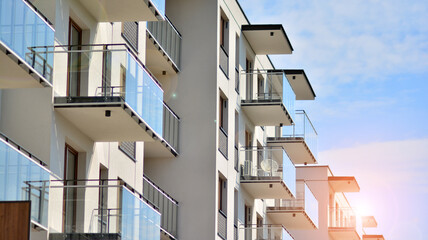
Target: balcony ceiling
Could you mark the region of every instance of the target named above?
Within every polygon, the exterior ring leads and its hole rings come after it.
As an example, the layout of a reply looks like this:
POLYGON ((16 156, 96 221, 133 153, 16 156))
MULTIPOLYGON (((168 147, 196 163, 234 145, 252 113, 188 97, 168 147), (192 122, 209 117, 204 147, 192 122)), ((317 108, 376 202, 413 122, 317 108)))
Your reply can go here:
POLYGON ((314 100, 316 96, 316 95, 304 71, 304 70, 295 69, 291 70, 292 69, 288 70, 284 70, 284 72, 293 90, 296 95, 296 100, 314 100))
POLYGON ((256 55, 275 54, 292 54, 293 48, 288 38, 282 25, 280 24, 273 24, 271 25, 242 25, 242 31, 252 48, 256 55))
POLYGON ((55 111, 61 114, 66 119, 83 133, 94 141, 101 142, 137 141, 154 141, 153 135, 147 128, 143 122, 139 124, 139 118, 121 103, 105 103, 97 105, 95 103, 87 104, 61 104, 55 103, 55 111), (111 111, 111 116, 106 118, 105 114, 106 109, 111 111))
POLYGON ((343 228, 329 227, 329 234, 333 240, 359 240, 361 239, 359 235, 356 231, 355 228, 343 228))
POLYGON ((260 102, 254 101, 252 102, 241 103, 241 107, 248 117, 252 123, 256 126, 277 126, 281 124, 285 126, 288 126, 292 124, 292 121, 290 115, 281 102, 260 102))
POLYGON ((354 176, 331 176, 328 178, 331 188, 336 192, 359 192, 360 188, 354 176))
POLYGON ((139 0, 78 0, 88 12, 99 22, 119 22, 142 21, 157 21, 160 15, 153 7, 149 7, 147 2, 149 1, 139 0))
POLYGON ((50 83, 43 77, 33 70, 27 63, 20 60, 18 58, 14 53, 9 50, 0 41, 0 89, 15 88, 41 88, 45 86, 50 86, 50 83), (6 54, 7 51, 10 54, 6 54))
POLYGON ((310 151, 303 138, 292 138, 283 137, 279 138, 268 138, 267 141, 267 145, 270 146, 279 146, 285 149, 291 161, 295 164, 313 164, 317 163, 317 162, 311 151, 310 151))
POLYGON ((282 224, 285 228, 290 230, 294 229, 299 230, 313 230, 317 229, 316 225, 315 225, 306 213, 302 210, 271 210, 267 209, 267 215, 271 220, 273 223, 278 224, 282 224))
POLYGON ((245 180, 241 178, 240 185, 245 188, 248 193, 253 196, 254 199, 289 199, 293 197, 292 193, 290 191, 286 185, 282 180, 245 180))

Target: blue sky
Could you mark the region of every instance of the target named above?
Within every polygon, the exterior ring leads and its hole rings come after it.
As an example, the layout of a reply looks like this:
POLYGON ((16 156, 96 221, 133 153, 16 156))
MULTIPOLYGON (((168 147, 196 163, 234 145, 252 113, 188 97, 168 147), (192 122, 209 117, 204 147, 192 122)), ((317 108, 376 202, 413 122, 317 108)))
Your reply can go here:
POLYGON ((348 194, 351 204, 377 217, 379 228, 369 231, 382 233, 387 240, 404 239, 426 239, 428 232, 426 225, 428 221, 428 124, 425 124, 428 116, 428 1, 424 0, 399 1, 395 0, 327 0, 323 1, 307 0, 241 0, 240 2, 251 23, 282 23, 295 50, 292 55, 270 57, 277 68, 304 68, 317 94, 316 101, 299 103, 300 108, 306 109, 319 134, 319 163, 330 164, 335 175, 355 175, 360 185, 362 191, 357 194, 348 194))

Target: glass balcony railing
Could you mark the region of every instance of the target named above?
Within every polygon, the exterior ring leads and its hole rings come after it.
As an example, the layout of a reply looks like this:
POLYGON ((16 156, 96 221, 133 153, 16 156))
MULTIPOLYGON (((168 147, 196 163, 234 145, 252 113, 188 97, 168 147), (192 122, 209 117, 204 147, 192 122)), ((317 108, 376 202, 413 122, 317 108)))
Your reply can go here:
POLYGON ((166 0, 150 0, 150 1, 156 8, 162 16, 162 17, 165 16, 165 4, 166 0))
POLYGON ((266 225, 253 225, 242 227, 241 227, 239 232, 239 236, 246 236, 242 239, 270 240, 292 240, 294 239, 290 234, 282 225, 270 224, 266 225))
POLYGON ((244 71, 241 77, 241 83, 245 86, 246 90, 246 94, 241 94, 242 102, 245 103, 266 103, 281 102, 285 107, 288 113, 294 121, 295 110, 294 107, 296 96, 283 71, 281 70, 250 70, 248 71, 244 71))
POLYGON ((282 126, 282 137, 289 137, 294 138, 299 137, 304 139, 308 147, 316 159, 317 155, 317 137, 318 139, 317 133, 309 118, 304 110, 296 110, 294 120, 294 125, 288 126, 282 126))
POLYGON ((266 180, 273 180, 275 179, 282 180, 293 195, 296 196, 296 169, 293 163, 292 163, 284 149, 281 147, 248 147, 243 150, 245 153, 246 160, 245 158, 243 169, 241 177, 242 180, 251 180, 255 181, 266 180))
POLYGON ((0 38, 1 44, 3 44, 24 62, 28 63, 31 67, 52 84, 52 77, 53 55, 51 52, 35 52, 32 48, 40 46, 52 46, 54 43, 54 30, 41 15, 34 10, 30 5, 23 0, 0 0, 0 38))
POLYGON ((132 240, 137 239, 160 240, 160 222, 161 216, 159 212, 143 200, 142 196, 131 189, 125 184, 118 180, 95 180, 71 180, 59 181, 63 185, 51 188, 54 192, 56 197, 51 205, 57 207, 56 211, 51 216, 58 219, 62 219, 62 223, 51 227, 49 239, 53 240, 66 239, 87 239, 91 240, 102 239, 132 240))
POLYGON ((149 179, 145 175, 143 178, 143 197, 152 204, 159 209, 159 211, 161 214, 161 229, 168 233, 174 239, 178 239, 177 234, 178 228, 177 230, 178 214, 178 202, 171 197, 165 192, 156 185, 149 179))
POLYGON ((276 201, 274 209, 294 211, 304 211, 310 219, 314 225, 318 228, 318 202, 313 194, 304 181, 298 180, 296 183, 296 199, 285 199, 276 201))
POLYGON ((180 67, 180 57, 182 36, 174 26, 169 20, 168 18, 165 18, 165 21, 147 22, 147 29, 150 35, 157 43, 167 55, 174 65, 178 71, 180 67))
POLYGON ((0 188, 0 201, 18 201, 31 200, 31 220, 45 227, 48 227, 48 208, 50 197, 50 181, 57 179, 49 171, 37 162, 24 150, 9 140, 4 135, 0 134, 0 177, 1 181, 0 188), (37 182, 37 184, 29 184, 32 182, 37 182))
POLYGON ((328 220, 329 228, 336 228, 340 229, 349 230, 349 229, 354 230, 358 233, 361 238, 363 234, 362 219, 356 215, 353 209, 349 207, 329 207, 329 213, 328 220))
POLYGON ((93 102, 124 102, 159 136, 163 136, 164 107, 163 96, 163 91, 160 85, 154 77, 138 59, 134 53, 123 44, 112 44, 110 45, 94 45, 62 46, 48 47, 51 51, 55 53, 55 58, 65 61, 58 61, 58 71, 63 71, 69 77, 69 84, 66 97, 56 97, 55 104, 61 104, 71 103, 73 104, 93 102))

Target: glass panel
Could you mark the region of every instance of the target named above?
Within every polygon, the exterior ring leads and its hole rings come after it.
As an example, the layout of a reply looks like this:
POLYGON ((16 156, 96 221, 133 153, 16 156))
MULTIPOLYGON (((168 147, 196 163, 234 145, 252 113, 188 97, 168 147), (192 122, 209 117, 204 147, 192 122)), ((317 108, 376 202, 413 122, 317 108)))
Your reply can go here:
POLYGON ((0 140, 0 201, 10 201, 31 200, 31 219, 47 227, 49 192, 49 181, 51 177, 48 171, 25 156, 20 152, 2 140, 0 140))
POLYGON ((283 228, 282 229, 282 240, 291 240, 295 239, 290 235, 290 233, 283 228))
POLYGON ((287 110, 294 122, 295 116, 295 109, 294 105, 296 97, 296 96, 284 73, 282 73, 283 93, 282 99, 283 103, 287 110))
POLYGON ((130 192, 127 188, 123 187, 122 190, 122 216, 121 239, 124 240, 160 240, 160 214, 143 201, 130 192))
POLYGON ((155 82, 151 76, 135 59, 129 52, 127 56, 126 87, 125 100, 133 110, 137 112, 152 129, 160 136, 162 136, 163 108, 163 91, 159 85, 155 82))
POLYGON ((305 111, 301 110, 296 110, 294 118, 294 125, 290 126, 282 126, 282 137, 300 137, 304 138, 305 142, 311 151, 315 158, 317 157, 317 133, 305 111))
POLYGON ((46 78, 50 82, 52 82, 52 75, 53 57, 52 53, 38 51, 33 47, 50 46, 54 45, 54 30, 22 0, 0 0, 0 40, 5 44, 22 59, 35 69, 40 74, 46 78))
POLYGON ((283 164, 283 180, 290 191, 293 195, 294 196, 296 196, 296 169, 294 165, 291 161, 286 152, 283 149, 283 160, 282 158, 283 164))
POLYGON ((314 196, 311 191, 305 183, 305 211, 315 225, 317 228, 318 226, 318 202, 314 196))

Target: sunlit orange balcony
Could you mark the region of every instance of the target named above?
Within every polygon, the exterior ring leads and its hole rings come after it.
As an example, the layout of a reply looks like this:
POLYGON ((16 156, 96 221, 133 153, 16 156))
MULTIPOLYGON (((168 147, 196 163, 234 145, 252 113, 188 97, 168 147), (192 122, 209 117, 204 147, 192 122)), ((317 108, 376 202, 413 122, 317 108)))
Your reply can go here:
POLYGON ((346 207, 342 208, 329 208, 329 222, 328 229, 330 237, 334 240, 360 240, 362 235, 362 227, 361 220, 355 214, 352 208, 346 207))
POLYGON ((366 240, 385 240, 384 236, 382 235, 363 235, 363 238, 361 239, 366 240))
POLYGON ((336 192, 359 192, 360 188, 357 181, 356 181, 355 177, 351 176, 331 176, 329 177, 328 178, 329 184, 333 191, 336 192))

